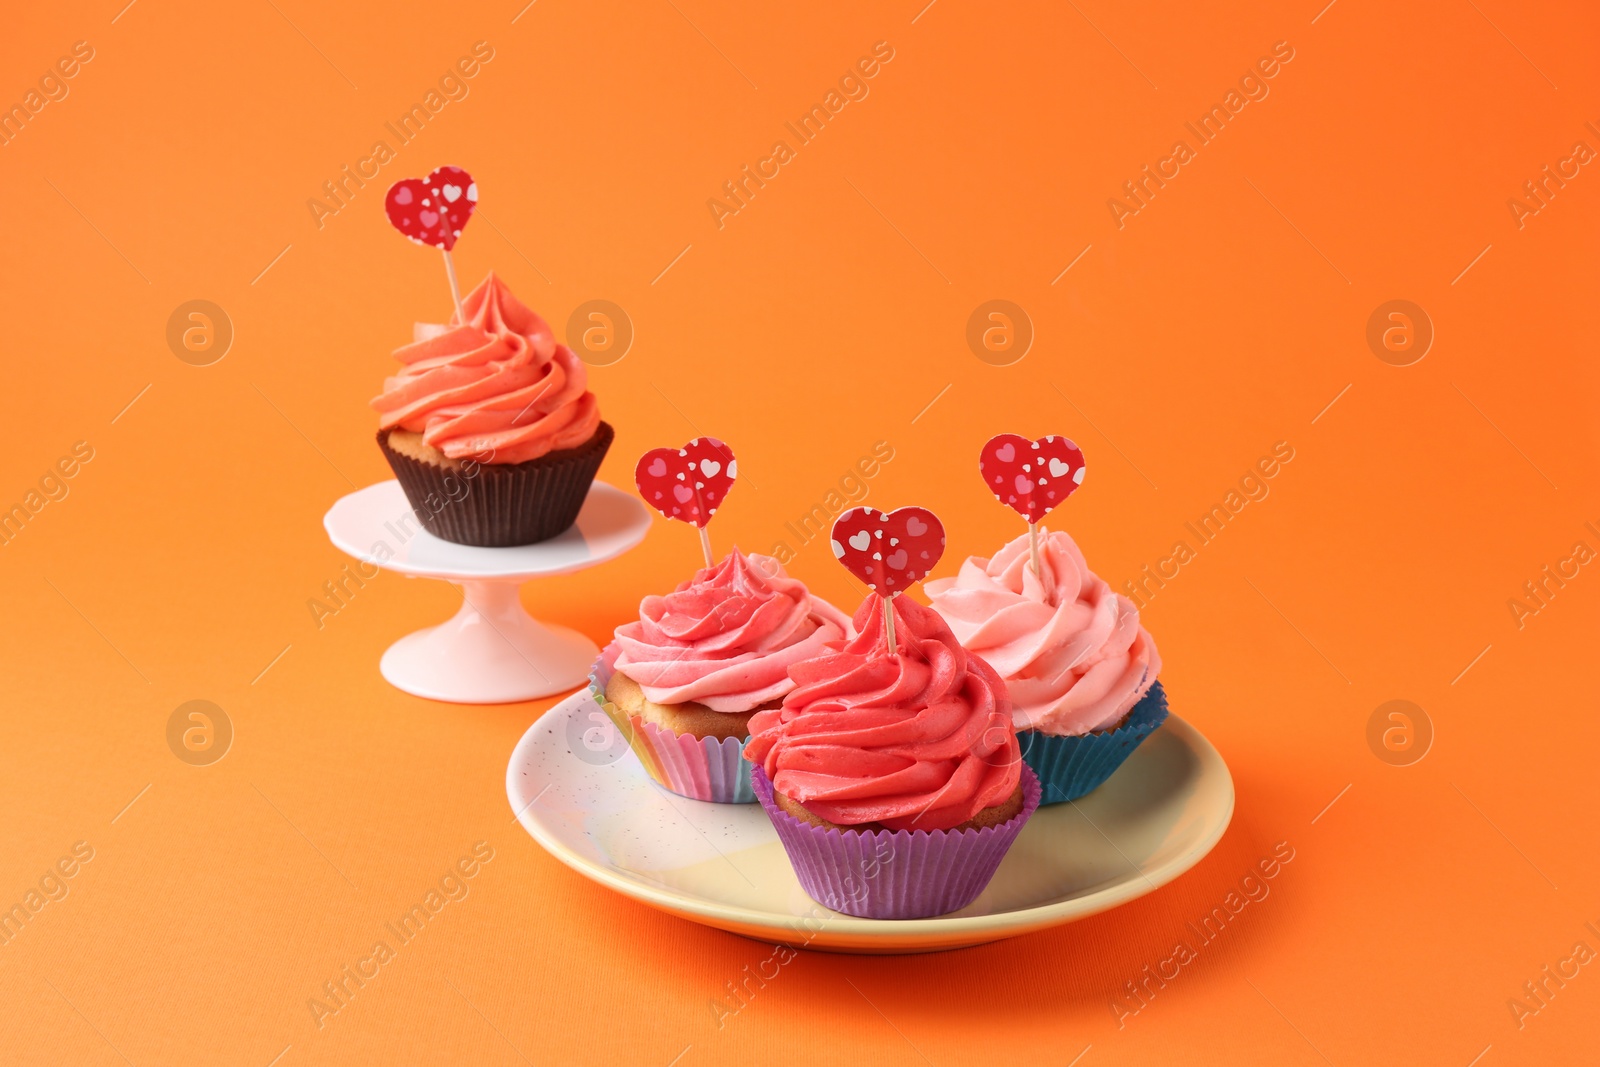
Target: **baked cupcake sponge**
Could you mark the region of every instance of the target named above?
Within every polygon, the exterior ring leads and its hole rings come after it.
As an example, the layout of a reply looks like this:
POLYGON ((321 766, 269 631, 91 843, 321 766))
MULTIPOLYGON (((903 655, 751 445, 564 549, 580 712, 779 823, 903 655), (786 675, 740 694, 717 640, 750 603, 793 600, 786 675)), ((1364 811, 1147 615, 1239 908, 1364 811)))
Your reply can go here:
MULTIPOLYGON (((1001 825, 1016 816, 1024 807, 1024 792, 1021 780, 1006 801, 979 810, 972 818, 948 829, 957 831, 1001 825)), ((814 814, 797 801, 780 792, 773 790, 773 801, 782 810, 804 823, 827 829, 835 829, 846 832, 874 832, 887 829, 877 822, 846 825, 835 823, 814 814)))
POLYGON ((606 698, 622 712, 678 734, 691 734, 697 737, 723 739, 732 738, 741 740, 749 736, 749 722, 752 716, 765 707, 777 707, 780 701, 741 713, 715 711, 695 701, 674 705, 660 704, 647 699, 640 684, 619 671, 613 673, 605 688, 606 698))

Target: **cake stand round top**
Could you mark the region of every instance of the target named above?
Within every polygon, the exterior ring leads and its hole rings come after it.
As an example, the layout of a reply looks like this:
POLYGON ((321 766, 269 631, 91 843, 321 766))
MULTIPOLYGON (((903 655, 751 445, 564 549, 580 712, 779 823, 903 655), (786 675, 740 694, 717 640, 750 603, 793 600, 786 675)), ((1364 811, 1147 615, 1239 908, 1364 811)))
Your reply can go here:
POLYGON ((651 515, 636 498, 608 484, 595 481, 573 526, 553 539, 525 546, 483 547, 457 544, 436 537, 423 528, 397 480, 388 480, 344 496, 324 515, 324 527, 334 545, 351 556, 399 573, 458 581, 521 580, 582 570, 620 555, 643 540, 651 525, 651 515))

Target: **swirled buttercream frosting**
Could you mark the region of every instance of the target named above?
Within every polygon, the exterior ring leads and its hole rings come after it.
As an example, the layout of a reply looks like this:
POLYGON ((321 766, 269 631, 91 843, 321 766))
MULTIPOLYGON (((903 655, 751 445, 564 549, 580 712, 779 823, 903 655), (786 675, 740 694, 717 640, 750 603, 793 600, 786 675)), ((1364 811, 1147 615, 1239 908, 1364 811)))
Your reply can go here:
POLYGON ((647 596, 641 601, 639 619, 614 631, 620 650, 615 667, 637 683, 649 701, 669 705, 695 702, 717 712, 746 712, 785 697, 795 686, 789 675, 790 666, 826 652, 828 643, 845 639, 850 632, 850 619, 829 603, 812 597, 803 583, 787 575, 775 558, 745 555, 735 549, 717 565, 703 569, 666 596, 647 596))
POLYGON ((760 712, 751 719, 746 758, 761 765, 777 790, 823 819, 845 826, 875 823, 891 830, 941 830, 962 824, 985 808, 1005 803, 1019 785, 1020 757, 1004 683, 986 662, 964 650, 939 615, 904 596, 893 598, 897 652, 888 653, 881 599, 871 595, 854 616, 859 635, 789 669, 796 686, 780 708, 760 712))
POLYGON ((956 577, 925 583, 934 610, 942 616, 964 647, 986 659, 1006 681, 1017 729, 1034 729, 1054 735, 1075 735, 1115 726, 1150 688, 1162 666, 1159 655, 1132 602, 1090 571, 1078 546, 1062 531, 1041 537, 1040 560, 1045 572, 1043 579, 1032 569, 1029 539, 1025 534, 1004 546, 993 558, 968 557, 956 577))
POLYGON ((423 441, 451 459, 500 464, 519 463, 587 443, 600 423, 597 402, 587 386, 587 367, 571 349, 557 343, 548 324, 514 297, 493 272, 463 300, 461 314, 453 314, 448 325, 416 324, 414 342, 393 352, 403 368, 385 381, 383 393, 371 402, 380 414, 380 429, 398 428, 422 434, 423 441))

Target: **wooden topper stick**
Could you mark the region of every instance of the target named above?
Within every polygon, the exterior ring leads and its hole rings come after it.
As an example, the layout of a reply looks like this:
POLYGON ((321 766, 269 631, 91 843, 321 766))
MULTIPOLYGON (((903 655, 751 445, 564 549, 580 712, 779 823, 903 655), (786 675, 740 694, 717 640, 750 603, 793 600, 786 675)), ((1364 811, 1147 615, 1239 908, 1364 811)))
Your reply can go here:
POLYGON ((885 627, 885 632, 889 656, 896 656, 897 652, 893 606, 893 597, 881 597, 885 627))
POLYGON ((465 325, 465 317, 456 274, 450 252, 446 249, 441 249, 444 260, 452 296, 456 312, 457 325, 465 325))
POLYGON ((384 200, 384 211, 390 223, 404 236, 415 243, 440 249, 443 256, 459 326, 464 320, 462 300, 450 252, 476 208, 478 197, 477 185, 466 170, 454 166, 441 166, 423 178, 405 178, 390 186, 384 200))
POLYGON ((699 531, 700 541, 707 569, 711 568, 714 564, 712 550, 708 530, 706 526, 699 526, 699 531))
POLYGON ((1050 531, 1042 524, 1030 524, 1031 545, 1033 556, 1032 563, 1036 576, 1040 582, 1044 598, 1048 602, 1053 598, 1054 580, 1053 572, 1050 568, 1043 566, 1043 559, 1040 549, 1040 541, 1048 538, 1050 531))

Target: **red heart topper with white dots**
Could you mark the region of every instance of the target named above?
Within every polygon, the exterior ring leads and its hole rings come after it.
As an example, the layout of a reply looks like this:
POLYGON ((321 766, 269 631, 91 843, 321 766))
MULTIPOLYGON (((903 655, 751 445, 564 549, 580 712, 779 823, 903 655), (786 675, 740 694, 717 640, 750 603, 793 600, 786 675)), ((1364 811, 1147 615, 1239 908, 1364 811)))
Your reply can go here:
POLYGON ((1031 524, 1036 524, 1081 485, 1086 467, 1083 452, 1069 439, 1054 435, 1032 440, 1013 434, 1001 434, 990 439, 981 450, 979 465, 985 484, 998 500, 1016 510, 1031 524))
POLYGON ((657 448, 644 453, 635 468, 636 484, 643 499, 668 519, 687 522, 703 530, 732 486, 737 474, 736 460, 730 448, 719 440, 707 437, 691 440, 681 448, 657 448))
POLYGON ((404 179, 390 186, 384 207, 389 221, 403 235, 415 242, 447 251, 452 249, 475 209, 478 197, 477 187, 470 174, 460 167, 442 166, 423 179, 404 179))
POLYGON ((887 514, 869 507, 855 507, 844 512, 834 523, 831 535, 831 549, 844 566, 882 597, 891 598, 905 591, 928 574, 939 561, 945 546, 945 532, 941 522, 932 512, 920 507, 903 507, 887 514))

